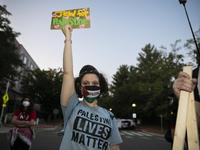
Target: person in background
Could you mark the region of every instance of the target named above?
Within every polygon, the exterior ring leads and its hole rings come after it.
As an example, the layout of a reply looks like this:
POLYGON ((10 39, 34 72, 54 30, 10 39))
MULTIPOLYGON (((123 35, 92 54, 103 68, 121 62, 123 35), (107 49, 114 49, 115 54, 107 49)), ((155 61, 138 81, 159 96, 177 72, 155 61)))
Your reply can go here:
POLYGON ((177 99, 173 99, 173 101, 171 105, 171 109, 170 124, 170 128, 171 132, 172 140, 174 139, 175 127, 177 115, 178 107, 178 100, 177 99))
MULTIPOLYGON (((108 85, 104 77, 94 66, 88 65, 83 66, 79 73, 79 74, 74 83, 73 67, 72 56, 71 41, 71 37, 72 27, 66 24, 62 29, 65 36, 65 42, 63 58, 63 80, 61 92, 61 106, 64 118, 64 136, 61 143, 60 150, 68 150, 66 149, 75 150, 94 150, 98 149, 111 150, 120 150, 119 145, 122 141, 118 128, 116 120, 113 114, 109 111, 103 108, 98 106, 97 101, 101 94, 108 91, 108 85), (83 102, 78 100, 82 97, 83 97, 83 102)), ((82 59, 89 59, 85 53, 85 56, 82 56, 82 59)), ((94 57, 99 58, 95 54, 94 57)))
POLYGON ((32 127, 30 127, 34 125, 36 118, 36 113, 33 108, 33 101, 31 97, 27 96, 25 96, 21 101, 21 103, 18 109, 14 112, 11 123, 15 125, 15 127, 9 131, 7 135, 10 140, 10 149, 13 150, 29 150, 31 149, 32 137, 32 132, 31 134, 32 127))
POLYGON ((141 124, 139 117, 137 120, 137 129, 140 130, 140 122, 141 124))

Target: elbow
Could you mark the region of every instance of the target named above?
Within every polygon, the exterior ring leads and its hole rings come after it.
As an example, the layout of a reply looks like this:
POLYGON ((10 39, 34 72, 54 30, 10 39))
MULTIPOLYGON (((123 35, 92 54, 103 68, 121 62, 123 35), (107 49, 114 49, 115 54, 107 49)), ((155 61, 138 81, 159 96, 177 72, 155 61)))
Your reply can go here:
POLYGON ((35 126, 36 122, 35 124, 35 120, 31 125, 31 126, 35 126))
POLYGON ((11 124, 15 125, 15 124, 14 120, 11 120, 11 124))

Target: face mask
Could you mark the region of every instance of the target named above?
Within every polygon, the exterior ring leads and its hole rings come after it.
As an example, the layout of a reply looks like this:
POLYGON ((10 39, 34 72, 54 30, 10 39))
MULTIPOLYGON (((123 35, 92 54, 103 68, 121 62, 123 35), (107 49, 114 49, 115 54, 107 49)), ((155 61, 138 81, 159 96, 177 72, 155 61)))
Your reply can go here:
POLYGON ((90 103, 92 103, 100 94, 100 87, 96 86, 86 86, 84 87, 83 88, 83 96, 86 101, 90 103))
POLYGON ((23 103, 24 104, 22 105, 26 107, 30 105, 30 102, 26 101, 24 101, 23 103))

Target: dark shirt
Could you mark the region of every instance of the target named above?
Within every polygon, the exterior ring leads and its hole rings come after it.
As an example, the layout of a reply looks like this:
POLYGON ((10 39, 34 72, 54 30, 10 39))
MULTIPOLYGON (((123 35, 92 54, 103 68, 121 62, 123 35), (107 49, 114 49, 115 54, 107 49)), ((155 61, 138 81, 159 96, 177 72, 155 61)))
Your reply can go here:
MULTIPOLYGON (((194 90, 194 95, 195 101, 196 101, 200 102, 200 98, 198 88, 197 87, 198 83, 197 83, 194 90)), ((197 80, 198 77, 199 67, 193 70, 192 78, 196 78, 197 80)))
POLYGON ((173 113, 172 115, 171 113, 170 120, 170 128, 175 128, 176 122, 177 113, 173 113))

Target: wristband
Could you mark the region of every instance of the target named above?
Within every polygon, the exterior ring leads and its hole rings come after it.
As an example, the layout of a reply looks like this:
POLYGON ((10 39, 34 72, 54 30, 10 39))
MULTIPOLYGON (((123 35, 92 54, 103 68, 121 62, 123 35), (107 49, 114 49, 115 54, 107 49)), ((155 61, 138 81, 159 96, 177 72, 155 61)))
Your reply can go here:
POLYGON ((72 40, 65 40, 64 43, 66 43, 66 41, 71 41, 71 45, 72 44, 72 40))

